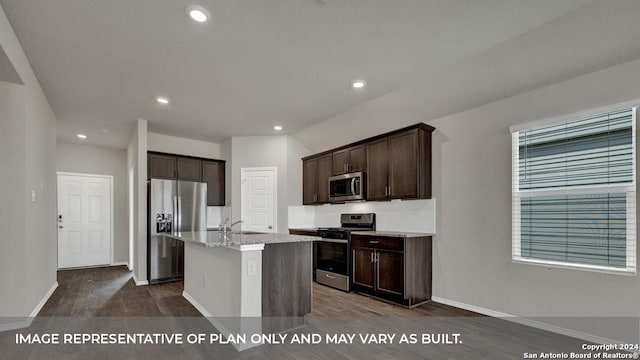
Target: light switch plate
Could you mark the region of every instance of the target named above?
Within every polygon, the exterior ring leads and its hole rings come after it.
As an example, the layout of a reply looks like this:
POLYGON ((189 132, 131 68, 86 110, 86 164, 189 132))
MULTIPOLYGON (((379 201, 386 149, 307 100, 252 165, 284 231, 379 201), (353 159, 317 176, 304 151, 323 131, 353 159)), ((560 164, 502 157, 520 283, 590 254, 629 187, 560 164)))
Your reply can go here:
POLYGON ((31 193, 31 200, 32 202, 36 202, 36 194, 35 190, 32 190, 31 193))

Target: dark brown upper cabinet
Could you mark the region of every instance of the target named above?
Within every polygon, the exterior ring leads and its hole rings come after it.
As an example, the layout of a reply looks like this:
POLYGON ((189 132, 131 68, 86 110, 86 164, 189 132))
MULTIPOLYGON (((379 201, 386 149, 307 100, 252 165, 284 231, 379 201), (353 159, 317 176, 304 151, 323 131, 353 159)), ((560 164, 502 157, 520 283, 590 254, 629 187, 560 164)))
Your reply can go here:
POLYGON ((359 145, 332 152, 332 159, 333 175, 339 175, 347 173, 364 171, 365 162, 365 152, 364 145, 359 145))
POLYGON ((386 136, 366 144, 367 192, 367 200, 404 199, 431 198, 431 129, 419 127, 386 136))
POLYGON ((225 161, 221 160, 199 158, 162 153, 148 152, 148 178, 166 179, 207 183, 207 206, 225 206, 225 161))
POLYGON ((388 162, 389 144, 388 138, 383 138, 366 144, 367 161, 366 168, 367 200, 383 200, 387 199, 388 191, 388 182, 389 166, 388 162))
POLYGON ((161 154, 157 154, 149 153, 148 156, 148 178, 171 179, 177 179, 177 158, 174 156, 161 154))
POLYGON ((224 161, 206 160, 202 160, 202 181, 207 183, 207 206, 225 206, 225 167, 226 163, 224 161))
POLYGON ((328 176, 361 171, 365 172, 366 190, 366 200, 417 199, 431 198, 432 193, 431 186, 432 167, 431 152, 431 135, 435 129, 428 125, 421 123, 366 139, 347 145, 303 158, 303 204, 320 204, 328 202, 328 176), (326 168, 327 157, 329 162, 328 173, 326 168))
POLYGON ((202 181, 202 160, 193 158, 177 157, 177 179, 180 180, 198 182, 202 181))
POLYGON ((308 205, 328 203, 329 199, 328 179, 332 173, 332 158, 331 154, 326 154, 321 156, 309 158, 303 160, 303 204, 308 205))

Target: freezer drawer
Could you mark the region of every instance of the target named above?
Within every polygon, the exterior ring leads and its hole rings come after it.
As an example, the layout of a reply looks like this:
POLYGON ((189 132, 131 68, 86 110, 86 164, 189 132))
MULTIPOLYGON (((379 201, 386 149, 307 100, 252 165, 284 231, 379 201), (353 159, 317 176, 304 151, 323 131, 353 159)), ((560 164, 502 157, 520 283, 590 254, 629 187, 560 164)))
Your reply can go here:
POLYGON ((169 281, 177 280, 182 278, 184 273, 184 264, 183 260, 184 254, 184 242, 166 237, 162 235, 153 235, 149 247, 149 282, 152 284, 169 281))

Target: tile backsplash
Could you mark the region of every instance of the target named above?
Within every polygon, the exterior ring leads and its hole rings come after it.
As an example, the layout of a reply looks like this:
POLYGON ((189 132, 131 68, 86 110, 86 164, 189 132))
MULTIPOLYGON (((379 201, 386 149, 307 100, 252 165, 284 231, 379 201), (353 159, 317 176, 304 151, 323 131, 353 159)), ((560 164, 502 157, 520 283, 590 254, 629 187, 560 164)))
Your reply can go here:
POLYGON ((376 229, 382 231, 422 232, 435 233, 436 229, 435 221, 436 203, 435 198, 426 200, 417 200, 381 202, 359 202, 333 205, 313 206, 290 206, 288 211, 289 217, 289 228, 330 227, 340 226, 340 213, 376 213, 376 229))

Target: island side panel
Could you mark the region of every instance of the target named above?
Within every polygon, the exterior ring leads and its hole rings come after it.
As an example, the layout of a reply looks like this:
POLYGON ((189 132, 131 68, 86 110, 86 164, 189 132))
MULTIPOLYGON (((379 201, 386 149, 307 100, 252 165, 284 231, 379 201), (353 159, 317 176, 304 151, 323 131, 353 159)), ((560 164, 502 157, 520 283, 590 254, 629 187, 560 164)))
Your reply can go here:
POLYGON ((262 313, 262 295, 261 281, 262 275, 262 250, 258 251, 242 251, 241 254, 242 261, 241 266, 241 287, 242 295, 239 299, 241 303, 241 317, 261 317, 262 313))
POLYGON ((312 242, 292 242, 288 243, 266 244, 262 254, 262 317, 302 317, 312 311, 312 242))
POLYGON ((195 244, 185 243, 184 296, 193 303, 204 316, 227 317, 237 317, 241 316, 241 276, 242 266, 241 252, 226 248, 208 248, 195 244))

